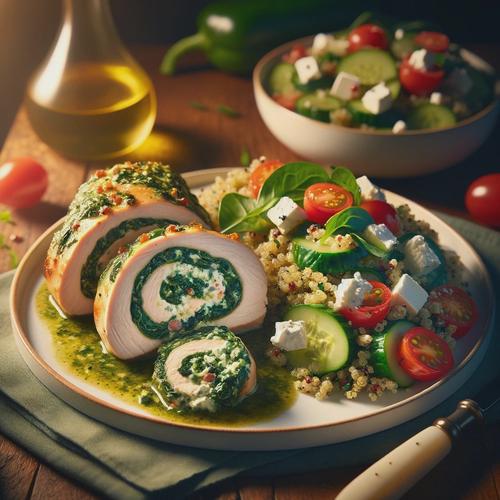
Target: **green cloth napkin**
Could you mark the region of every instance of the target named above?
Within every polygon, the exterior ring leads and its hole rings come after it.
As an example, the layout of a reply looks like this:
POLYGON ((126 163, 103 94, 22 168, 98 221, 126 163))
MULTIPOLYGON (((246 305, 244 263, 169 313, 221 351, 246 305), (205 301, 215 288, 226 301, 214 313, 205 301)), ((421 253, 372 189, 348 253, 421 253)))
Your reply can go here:
MULTIPOLYGON (((459 398, 475 395, 477 389, 497 374, 500 351, 498 319, 495 326, 496 336, 482 365, 468 382, 451 398, 427 414, 387 431, 353 441, 311 449, 274 452, 237 452, 202 450, 165 444, 128 434, 98 422, 78 412, 50 393, 31 373, 17 352, 10 325, 8 298, 12 272, 0 277, 0 389, 0 431, 58 470, 99 492, 113 498, 148 498, 156 496, 183 497, 201 488, 235 475, 275 475, 322 468, 367 463, 379 457, 411 435, 432 422, 435 417, 450 414, 459 398)), ((464 220, 438 214, 447 222, 461 233, 478 251, 489 268, 497 296, 500 285, 500 234, 464 220)))

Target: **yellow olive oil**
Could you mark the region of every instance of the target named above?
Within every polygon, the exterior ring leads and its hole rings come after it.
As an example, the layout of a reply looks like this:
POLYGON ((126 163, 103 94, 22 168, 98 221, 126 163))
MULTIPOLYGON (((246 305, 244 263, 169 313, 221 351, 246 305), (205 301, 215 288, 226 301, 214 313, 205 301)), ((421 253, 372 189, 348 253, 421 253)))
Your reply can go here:
POLYGON ((141 68, 128 65, 101 63, 83 63, 79 62, 65 68, 64 73, 59 76, 48 70, 32 79, 27 89, 26 104, 29 119, 35 131, 43 141, 56 150, 69 157, 86 160, 96 160, 110 158, 126 154, 140 145, 149 134, 153 126, 156 114, 156 98, 151 82, 141 68))

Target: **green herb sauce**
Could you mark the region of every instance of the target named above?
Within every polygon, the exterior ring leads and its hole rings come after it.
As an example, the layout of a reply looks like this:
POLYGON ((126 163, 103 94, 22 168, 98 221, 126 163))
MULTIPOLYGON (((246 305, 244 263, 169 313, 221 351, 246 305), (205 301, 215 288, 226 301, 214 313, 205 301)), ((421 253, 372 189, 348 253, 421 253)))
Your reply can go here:
POLYGON ((99 336, 96 331, 92 318, 78 319, 63 319, 49 301, 49 293, 44 283, 38 291, 36 302, 38 314, 47 327, 51 335, 54 351, 58 362, 81 379, 96 386, 123 401, 144 409, 151 414, 172 422, 210 426, 238 427, 275 418, 292 405, 297 395, 291 374, 284 368, 276 367, 264 354, 271 333, 265 329, 248 333, 243 336, 243 340, 256 361, 258 385, 256 392, 251 395, 235 407, 225 408, 215 413, 201 412, 180 412, 165 408, 151 388, 154 360, 150 359, 130 362, 124 362, 103 351, 99 336))

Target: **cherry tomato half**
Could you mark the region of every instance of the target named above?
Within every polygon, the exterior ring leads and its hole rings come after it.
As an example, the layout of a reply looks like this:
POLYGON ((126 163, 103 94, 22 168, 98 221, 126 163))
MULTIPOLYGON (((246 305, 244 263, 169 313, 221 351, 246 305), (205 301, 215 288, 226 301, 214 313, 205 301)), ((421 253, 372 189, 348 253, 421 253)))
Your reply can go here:
POLYGON ((423 31, 416 35, 414 39, 415 43, 421 47, 431 52, 446 52, 449 46, 450 41, 447 35, 439 32, 423 31))
POLYGON ((282 162, 278 160, 265 160, 253 171, 250 177, 249 184, 249 188, 254 198, 258 197, 260 190, 262 186, 267 179, 273 172, 283 166, 282 162))
POLYGON ((328 219, 335 214, 343 210, 352 206, 353 202, 353 198, 351 193, 345 189, 335 184, 326 182, 314 184, 307 188, 304 194, 304 207, 309 221, 321 224, 325 224, 328 219))
POLYGON ((48 176, 46 170, 39 163, 28 157, 12 159, 0 166, 0 202, 14 208, 27 208, 32 206, 39 202, 47 188, 48 182, 48 176))
POLYGON ((296 92, 298 93, 284 94, 274 94, 272 97, 277 103, 286 108, 290 110, 295 110, 295 106, 297 99, 303 94, 296 92))
POLYGON ((399 348, 399 362, 404 371, 417 381, 434 381, 441 378, 452 369, 454 363, 451 350, 447 343, 443 339, 433 332, 422 327, 414 327, 407 331, 402 338, 399 348))
POLYGON ((356 309, 347 308, 340 310, 341 314, 355 327, 372 328, 385 319, 390 309, 391 297, 391 291, 387 286, 380 282, 376 281, 368 281, 373 287, 365 297, 362 305, 356 309))
POLYGON ((500 227, 500 173, 496 173, 483 176, 475 180, 468 188, 465 199, 466 207, 473 217, 481 223, 495 227, 500 227))
POLYGON ((302 44, 294 44, 288 53, 287 53, 282 57, 283 61, 288 63, 293 64, 299 59, 303 57, 307 56, 307 51, 304 45, 302 44))
POLYGON ((362 202, 360 206, 370 214, 374 220, 376 224, 385 224, 393 234, 398 235, 400 231, 400 228, 397 213, 393 206, 381 200, 369 200, 362 202))
POLYGON ((409 58, 405 58, 401 63, 399 71, 399 75, 402 86, 410 93, 421 96, 428 95, 440 85, 444 77, 444 71, 440 69, 426 70, 420 70, 413 67, 409 62, 409 58))
POLYGON ((355 28, 349 33, 348 38, 349 43, 348 52, 354 52, 363 48, 370 47, 384 49, 384 50, 388 48, 388 39, 384 30, 379 26, 372 24, 364 24, 355 28))
POLYGON ((453 336, 455 338, 460 338, 467 334, 472 328, 477 320, 478 315, 476 306, 472 298, 461 288, 451 285, 443 285, 432 290, 429 296, 430 303, 437 303, 441 305, 443 312, 437 315, 438 319, 444 322, 444 326, 453 325, 457 328, 453 336))

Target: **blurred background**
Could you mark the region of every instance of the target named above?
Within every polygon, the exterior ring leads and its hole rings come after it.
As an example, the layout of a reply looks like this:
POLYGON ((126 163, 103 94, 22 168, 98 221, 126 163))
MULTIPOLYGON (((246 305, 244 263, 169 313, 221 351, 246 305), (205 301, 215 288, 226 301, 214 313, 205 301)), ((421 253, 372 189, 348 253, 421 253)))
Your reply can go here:
MULTIPOLYGON (((0 145, 4 140, 7 132, 22 99, 27 79, 49 49, 59 25, 61 9, 61 0, 0 0, 0 83, 2 91, 0 95, 0 145)), ((201 8, 210 2, 206 0, 111 0, 113 15, 121 36, 127 44, 155 44, 166 45, 182 37, 195 32, 197 15, 201 8)), ((500 41, 500 0, 455 1, 449 0, 421 0, 415 1, 385 0, 380 3, 382 13, 397 16, 403 19, 421 18, 440 24, 455 42, 463 43, 500 41)))

